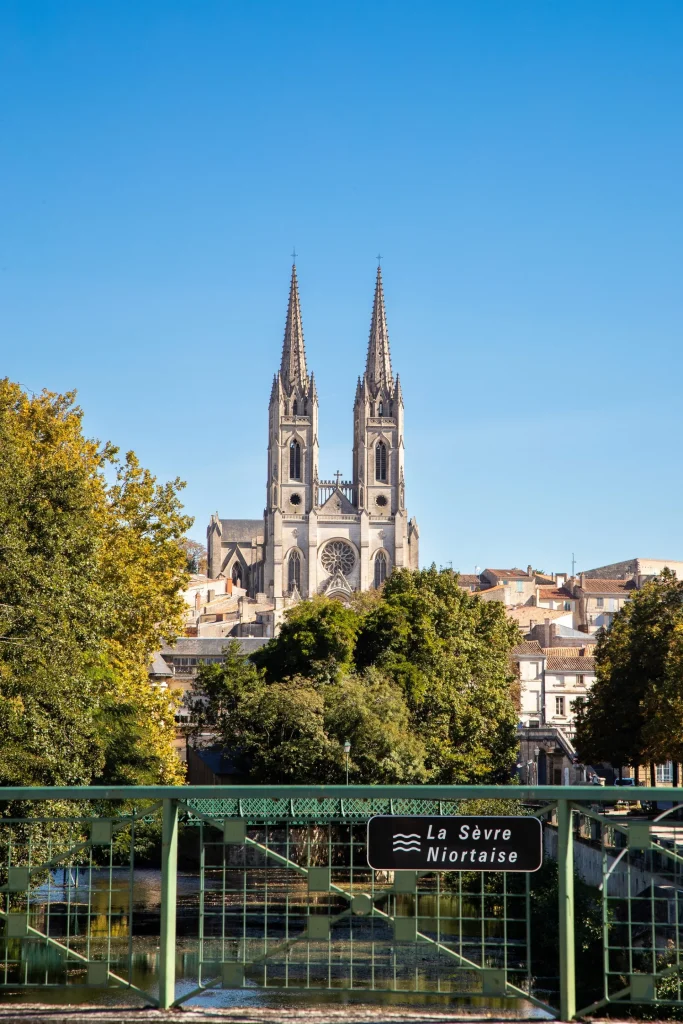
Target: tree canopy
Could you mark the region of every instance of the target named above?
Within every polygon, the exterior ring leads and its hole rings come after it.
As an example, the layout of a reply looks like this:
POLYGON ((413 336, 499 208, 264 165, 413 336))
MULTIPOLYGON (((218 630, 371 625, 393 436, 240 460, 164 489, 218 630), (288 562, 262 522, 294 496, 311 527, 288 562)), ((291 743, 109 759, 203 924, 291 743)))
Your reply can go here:
POLYGON ((191 524, 178 501, 179 480, 159 485, 131 451, 121 458, 116 447, 83 436, 81 412, 73 394, 27 396, 18 385, 0 380, 0 735, 0 785, 32 785, 180 781, 183 774, 172 748, 174 703, 168 695, 151 688, 146 674, 151 653, 180 631, 186 558, 179 542, 191 524))
POLYGON ((289 610, 279 635, 253 655, 250 662, 240 656, 237 644, 229 652, 225 665, 201 665, 191 703, 197 731, 212 729, 252 781, 271 782, 287 779, 312 782, 344 781, 343 743, 351 741, 350 782, 493 782, 509 780, 516 760, 516 693, 508 654, 520 636, 499 602, 484 602, 459 587, 455 572, 433 568, 419 571, 397 570, 373 596, 364 595, 349 608, 325 597, 301 602, 289 610))
POLYGON ((676 763, 683 761, 683 585, 670 570, 664 569, 660 576, 646 583, 615 616, 611 628, 600 632, 596 648, 596 682, 578 712, 576 745, 579 755, 586 764, 607 761, 615 765, 634 765, 672 760, 676 763))

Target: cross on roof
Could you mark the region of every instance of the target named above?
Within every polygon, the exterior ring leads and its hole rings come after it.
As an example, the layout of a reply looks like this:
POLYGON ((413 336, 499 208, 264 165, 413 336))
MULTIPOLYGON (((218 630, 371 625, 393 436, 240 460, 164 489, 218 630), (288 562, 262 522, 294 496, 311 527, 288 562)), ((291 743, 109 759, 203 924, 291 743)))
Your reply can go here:
POLYGON ((378 261, 378 265, 381 265, 381 261, 383 257, 381 254, 379 254, 375 257, 378 261))
POLYGON ((293 262, 295 262, 298 254, 296 252, 295 247, 293 247, 292 256, 293 262))
POLYGON ((340 471, 337 471, 335 475, 336 481, 336 486, 338 489, 342 475, 340 471))

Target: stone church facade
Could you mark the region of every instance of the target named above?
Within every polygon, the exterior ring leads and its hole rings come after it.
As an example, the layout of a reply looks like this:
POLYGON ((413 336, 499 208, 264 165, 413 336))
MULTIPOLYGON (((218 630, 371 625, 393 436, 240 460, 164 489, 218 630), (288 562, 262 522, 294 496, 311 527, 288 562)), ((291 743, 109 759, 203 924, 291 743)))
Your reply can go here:
POLYGON ((399 376, 393 377, 381 271, 378 267, 365 371, 357 382, 353 413, 353 454, 351 479, 320 480, 318 470, 318 397, 313 374, 308 373, 296 269, 293 265, 281 366, 273 380, 268 413, 268 461, 267 502, 263 520, 232 520, 213 515, 207 529, 208 573, 213 578, 227 577, 246 589, 248 596, 271 602, 276 626, 284 609, 295 600, 321 594, 344 600, 353 592, 379 586, 395 567, 418 568, 419 531, 415 519, 409 519, 405 499, 404 448, 404 405, 399 376))

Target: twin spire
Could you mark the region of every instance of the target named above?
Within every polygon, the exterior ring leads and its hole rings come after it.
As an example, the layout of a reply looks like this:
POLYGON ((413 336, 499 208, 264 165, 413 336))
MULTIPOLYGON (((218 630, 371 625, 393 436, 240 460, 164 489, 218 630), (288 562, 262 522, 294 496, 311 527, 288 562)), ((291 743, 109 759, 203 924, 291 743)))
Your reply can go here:
MULTIPOLYGON (((394 388, 381 268, 378 265, 365 372, 366 380, 375 394, 382 386, 392 395, 394 388)), ((289 393, 295 386, 302 391, 307 391, 309 381, 307 369, 296 267, 293 263, 280 373, 285 388, 289 393)))
POLYGON ((378 265, 367 357, 365 375, 374 393, 381 387, 385 387, 391 394, 394 385, 392 373, 389 341, 381 271, 381 266, 378 265))
POLYGON ((308 389, 309 380, 307 372, 306 359, 296 267, 293 263, 292 271, 288 307, 281 363, 281 377, 286 390, 290 392, 295 387, 304 392, 308 389))

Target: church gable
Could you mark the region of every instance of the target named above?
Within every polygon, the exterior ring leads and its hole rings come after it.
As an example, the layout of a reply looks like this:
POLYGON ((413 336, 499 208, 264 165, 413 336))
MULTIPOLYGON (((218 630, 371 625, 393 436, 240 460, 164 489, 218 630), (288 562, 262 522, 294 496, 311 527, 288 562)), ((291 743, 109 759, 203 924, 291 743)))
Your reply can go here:
POLYGON ((337 514, 354 514, 358 511, 345 496, 340 488, 336 487, 332 493, 319 509, 319 513, 337 514))

